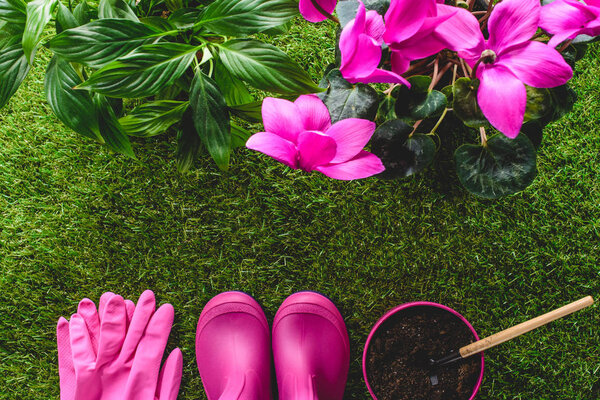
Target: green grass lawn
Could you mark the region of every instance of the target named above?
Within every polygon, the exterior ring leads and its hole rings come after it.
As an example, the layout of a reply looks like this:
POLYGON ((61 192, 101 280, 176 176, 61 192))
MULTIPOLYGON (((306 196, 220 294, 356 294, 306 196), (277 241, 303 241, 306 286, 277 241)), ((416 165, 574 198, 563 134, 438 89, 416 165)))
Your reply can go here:
MULTIPOLYGON (((43 63, 38 60, 30 76, 6 108, 0 111, 0 399, 59 399, 55 330, 57 318, 73 314, 81 297, 96 299, 109 289, 134 300, 144 289, 153 288, 160 303, 172 302, 177 314, 168 349, 180 346, 184 354, 184 375, 179 399, 206 399, 195 363, 194 347, 195 327, 203 305, 213 296, 225 290, 244 290, 261 302, 270 320, 287 295, 307 288, 329 295, 339 307, 350 333, 352 357, 345 399, 369 399, 361 371, 362 348, 371 327, 387 309, 407 301, 426 300, 444 303, 465 315, 481 335, 487 335, 589 294, 600 295, 600 50, 596 45, 578 65, 574 86, 581 98, 571 114, 548 128, 538 158, 539 176, 525 192, 496 201, 481 200, 464 192, 453 170, 440 161, 420 176, 400 181, 381 181, 373 178, 354 182, 333 181, 317 173, 295 172, 259 153, 238 149, 229 172, 220 172, 207 155, 200 158, 193 173, 179 174, 174 163, 175 138, 172 134, 133 143, 139 162, 115 155, 68 130, 52 114, 43 97, 43 63)), ((600 391, 600 312, 596 306, 486 352, 486 373, 479 399, 599 399, 600 391)), ((298 25, 281 45, 317 79, 333 56, 334 38, 328 25, 298 25)))

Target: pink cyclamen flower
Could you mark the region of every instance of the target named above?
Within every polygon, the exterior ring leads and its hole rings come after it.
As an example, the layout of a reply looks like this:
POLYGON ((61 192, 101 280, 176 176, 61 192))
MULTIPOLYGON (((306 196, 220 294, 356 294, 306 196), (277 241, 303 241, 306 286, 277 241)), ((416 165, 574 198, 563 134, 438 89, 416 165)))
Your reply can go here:
POLYGON ((383 39, 385 27, 382 17, 375 11, 371 10, 367 12, 363 3, 359 0, 359 5, 356 17, 345 26, 341 34, 339 43, 341 54, 341 62, 340 71, 345 79, 352 83, 360 82, 365 83, 377 82, 382 83, 401 83, 409 85, 403 77, 393 72, 377 68, 381 60, 383 39))
MULTIPOLYGON (((307 21, 315 23, 316 22, 320 22, 326 20, 329 16, 324 15, 321 11, 317 9, 313 3, 313 0, 299 0, 299 10, 301 14, 307 21)), ((314 0, 321 8, 329 14, 333 13, 337 4, 337 0, 314 0)))
POLYGON ((379 158, 373 154, 363 150, 373 134, 376 126, 373 122, 362 119, 351 118, 339 121, 332 125, 328 109, 316 95, 301 95, 295 102, 268 97, 263 100, 262 114, 265 131, 254 134, 248 139, 246 146, 250 149, 259 151, 293 168, 308 171, 316 170, 332 178, 342 180, 350 180, 364 178, 383 172, 385 168, 379 158))
POLYGON ((392 51, 392 70, 400 74, 408 70, 411 61, 427 57, 437 53, 445 48, 450 48, 456 51, 475 46, 477 42, 477 36, 469 29, 471 25, 463 20, 474 17, 468 11, 457 7, 448 6, 437 0, 421 0, 417 2, 413 0, 392 0, 385 16, 385 23, 386 29, 383 38, 392 51))
MULTIPOLYGON (((508 137, 513 138, 519 134, 523 122, 527 99, 525 85, 540 88, 549 88, 563 85, 572 78, 572 69, 555 49, 543 43, 530 40, 537 30, 541 6, 539 0, 502 0, 494 9, 488 21, 489 40, 485 40, 483 34, 479 33, 477 46, 460 52, 459 55, 465 59, 472 68, 477 65, 476 76, 480 81, 477 97, 482 112, 492 125, 508 137)), ((478 26, 478 21, 474 16, 471 23, 478 26)))
POLYGON ((548 44, 553 47, 568 39, 572 39, 581 34, 585 34, 591 36, 596 36, 600 35, 600 0, 586 0, 586 4, 576 0, 557 0, 541 8, 540 27, 549 33, 554 35, 551 39, 548 44))

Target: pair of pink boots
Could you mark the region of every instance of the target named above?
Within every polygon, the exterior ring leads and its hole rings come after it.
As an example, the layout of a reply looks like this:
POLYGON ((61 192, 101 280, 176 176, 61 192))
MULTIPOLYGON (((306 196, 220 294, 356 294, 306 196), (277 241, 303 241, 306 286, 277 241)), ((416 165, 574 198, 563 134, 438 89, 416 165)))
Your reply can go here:
POLYGON ((349 367, 349 340, 343 318, 333 303, 322 295, 312 292, 300 292, 287 297, 277 312, 273 322, 272 339, 267 320, 259 304, 249 295, 239 292, 224 292, 211 299, 204 308, 199 319, 196 340, 196 352, 199 371, 209 400, 271 400, 271 348, 274 362, 280 400, 342 400, 349 367))

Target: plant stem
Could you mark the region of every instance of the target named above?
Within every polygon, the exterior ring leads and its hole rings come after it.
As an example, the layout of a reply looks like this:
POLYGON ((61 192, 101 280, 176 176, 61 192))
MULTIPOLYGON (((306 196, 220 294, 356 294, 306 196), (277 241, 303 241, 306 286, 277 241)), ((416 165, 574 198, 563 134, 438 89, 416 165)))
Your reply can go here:
POLYGON ((484 127, 481 127, 479 128, 480 132, 481 143, 483 147, 487 147, 487 136, 484 127))
POLYGON ((430 133, 431 134, 435 134, 436 131, 443 121, 449 109, 447 108, 446 107, 438 120, 436 124, 432 129, 430 133))
POLYGON ((399 84, 395 84, 391 83, 388 89, 383 92, 386 95, 391 95, 391 93, 395 87, 401 85, 399 84))
POLYGON ((471 11, 472 11, 476 0, 469 0, 468 5, 468 10, 471 11))
POLYGON ((558 50, 559 53, 561 53, 569 47, 573 41, 574 40, 570 39, 561 46, 558 50))
POLYGON ((453 72, 452 85, 454 85, 456 80, 457 74, 458 66, 456 63, 454 66, 453 72))
POLYGON ((432 90, 439 82, 443 76, 449 69, 452 65, 451 61, 450 63, 449 61, 440 72, 435 75, 434 74, 434 79, 432 79, 429 90, 432 90))
POLYGON ((440 57, 436 58, 434 64, 434 68, 432 78, 432 80, 428 88, 429 91, 433 89, 433 88, 437 82, 439 73, 439 58, 440 57))
POLYGON ((322 6, 317 3, 317 0, 311 0, 312 5, 324 16, 340 25, 342 25, 341 24, 338 18, 329 13, 321 7, 322 6))

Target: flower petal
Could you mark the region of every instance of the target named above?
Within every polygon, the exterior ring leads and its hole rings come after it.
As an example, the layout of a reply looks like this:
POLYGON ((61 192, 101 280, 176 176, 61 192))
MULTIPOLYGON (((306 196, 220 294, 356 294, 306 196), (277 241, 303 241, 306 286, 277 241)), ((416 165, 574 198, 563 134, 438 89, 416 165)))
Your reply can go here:
POLYGON ((267 132, 260 132, 251 136, 246 143, 246 147, 252 150, 255 150, 267 155, 284 164, 294 169, 298 169, 297 160, 297 151, 295 145, 291 142, 273 133, 267 132))
POLYGON ((488 21, 488 28, 489 34, 488 47, 495 51, 498 55, 511 46, 522 43, 530 39, 535 33, 538 27, 541 5, 539 0, 504 0, 495 6, 491 15, 488 21))
POLYGON ((392 71, 398 74, 401 74, 407 71, 410 67, 410 59, 405 57, 404 56, 401 51, 392 51, 391 55, 391 59, 392 71))
POLYGON ((358 154, 365 146, 368 143, 374 132, 376 127, 375 123, 368 120, 355 118, 350 118, 339 121, 330 127, 325 134, 335 140, 337 146, 337 150, 335 156, 329 163, 341 163, 349 160, 358 154))
POLYGON ((478 72, 478 76, 481 82, 478 91, 477 97, 479 105, 484 115, 495 128, 510 138, 514 138, 519 134, 523 121, 527 98, 526 90, 524 84, 507 69, 501 65, 494 65, 488 66, 480 65, 478 72))
POLYGON ((320 166, 315 169, 331 178, 341 180, 351 180, 364 178, 381 173, 386 169, 379 158, 373 154, 366 151, 361 151, 356 157, 346 162, 338 164, 332 164, 324 166, 320 166))
POLYGON ((306 171, 312 171, 318 166, 327 164, 332 160, 336 153, 336 143, 334 139, 321 133, 312 131, 305 131, 300 134, 298 138, 299 166, 306 171))
POLYGON ((524 45, 515 47, 500 57, 497 63, 506 67, 520 80, 527 85, 540 88, 549 88, 559 86, 568 82, 573 77, 573 72, 571 68, 565 61, 561 54, 553 48, 543 43, 535 41, 530 41, 524 45))
POLYGON ((417 33, 420 29, 426 17, 431 16, 435 16, 436 8, 436 0, 420 0, 416 2, 412 0, 392 0, 388 9, 385 15, 385 19, 386 31, 384 35, 384 41, 389 44, 402 42, 417 33))
MULTIPOLYGON (((312 22, 318 22, 326 20, 327 16, 324 15, 314 7, 311 0, 299 0, 299 10, 301 14, 307 21, 312 22)), ((338 0, 315 0, 324 10, 330 14, 332 14, 335 9, 336 4, 338 0)))
POLYGON ((410 88, 410 83, 406 79, 399 75, 394 72, 382 69, 375 69, 372 73, 367 76, 359 78, 349 79, 350 83, 398 83, 406 85, 410 88))
POLYGON ((590 21, 596 18, 596 15, 585 5, 576 0, 557 0, 541 8, 539 26, 550 34, 559 34, 565 31, 577 29, 581 29, 590 21))
POLYGON ((324 132, 331 126, 331 120, 329 112, 324 103, 315 95, 300 95, 294 103, 299 109, 303 123, 304 130, 312 130, 324 132))
POLYGON ((554 48, 563 42, 568 39, 573 39, 578 35, 580 34, 581 30, 582 29, 573 29, 569 30, 566 30, 556 34, 549 40, 548 45, 553 48, 554 48))
POLYGON ((355 50, 352 58, 350 59, 344 57, 344 53, 342 51, 342 60, 340 68, 340 71, 345 79, 351 81, 368 76, 376 69, 381 59, 381 46, 372 38, 365 34, 360 34, 355 43, 355 50))
POLYGON ((482 34, 478 20, 471 13, 464 9, 456 7, 448 6, 444 4, 438 4, 437 9, 438 15, 454 13, 451 18, 436 27, 435 32, 446 44, 449 49, 455 51, 460 51, 471 50, 480 54, 484 49, 484 38, 482 34))
POLYGON ((373 10, 369 10, 366 14, 366 18, 365 29, 364 33, 376 40, 379 44, 383 44, 383 36, 386 29, 384 24, 383 17, 373 10))
POLYGON ((300 113, 296 105, 290 101, 282 99, 268 97, 263 100, 262 107, 262 115, 265 131, 276 134, 285 139, 295 143, 298 135, 304 128, 300 113))

